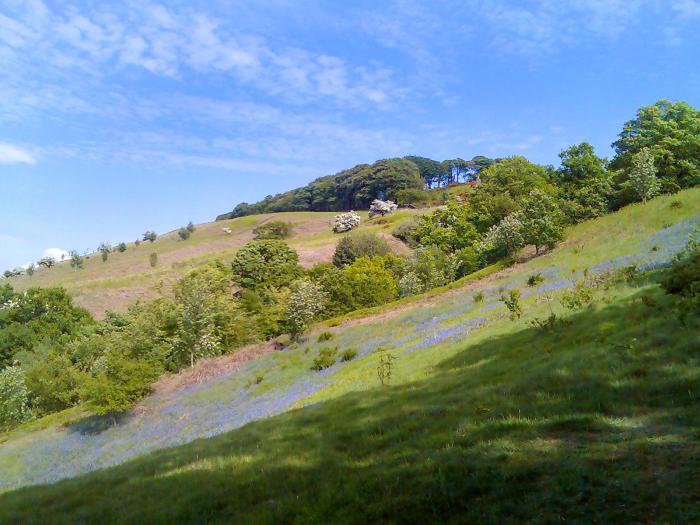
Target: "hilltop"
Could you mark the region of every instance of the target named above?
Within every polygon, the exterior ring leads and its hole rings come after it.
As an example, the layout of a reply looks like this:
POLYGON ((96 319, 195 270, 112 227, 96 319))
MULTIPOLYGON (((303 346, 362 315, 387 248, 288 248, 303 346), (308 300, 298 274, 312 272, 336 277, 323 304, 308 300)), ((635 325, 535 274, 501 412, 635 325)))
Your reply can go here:
POLYGON ((697 333, 678 322, 671 299, 658 286, 660 274, 700 224, 700 188, 642 203, 569 229, 566 242, 547 254, 502 270, 494 266, 464 279, 452 287, 317 326, 299 346, 280 351, 258 349, 251 358, 228 368, 222 360, 205 361, 172 387, 163 386, 114 425, 71 410, 5 435, 0 455, 5 489, 72 478, 52 485, 27 488, 0 496, 0 517, 9 522, 105 522, 337 522, 466 521, 513 522, 694 522, 698 520, 698 378, 700 374, 697 333), (314 359, 328 347, 356 350, 357 356, 319 372, 311 370, 314 359), (509 289, 523 290, 523 318, 512 320, 499 296, 509 289), (376 371, 387 355, 394 357, 391 377, 383 387, 376 371), (580 288, 579 305, 565 299, 580 288), (531 287, 527 283, 534 274, 542 280, 531 287), (553 313, 560 322, 542 324, 553 313))
MULTIPOLYGON (((291 223, 294 227, 291 238, 286 240, 298 253, 302 266, 309 267, 317 263, 330 261, 340 235, 332 232, 331 225, 335 212, 290 212, 286 213, 267 213, 195 225, 195 232, 185 242, 179 239, 177 230, 160 235, 154 242, 126 243, 126 252, 113 251, 106 262, 102 262, 99 252, 88 254, 83 269, 74 270, 66 260, 49 269, 39 268, 32 276, 24 275, 6 280, 15 288, 21 290, 31 287, 63 286, 71 293, 76 303, 85 308, 98 318, 103 318, 106 310, 122 311, 138 300, 153 299, 192 269, 200 267, 217 257, 227 262, 242 245, 254 238, 253 229, 273 219, 291 223), (151 267, 148 259, 153 252, 157 254, 157 266, 151 267)), ((390 235, 395 226, 429 210, 402 209, 393 216, 384 220, 367 221, 367 211, 358 212, 363 220, 359 231, 376 232, 386 239, 398 253, 407 253, 408 247, 390 235)))

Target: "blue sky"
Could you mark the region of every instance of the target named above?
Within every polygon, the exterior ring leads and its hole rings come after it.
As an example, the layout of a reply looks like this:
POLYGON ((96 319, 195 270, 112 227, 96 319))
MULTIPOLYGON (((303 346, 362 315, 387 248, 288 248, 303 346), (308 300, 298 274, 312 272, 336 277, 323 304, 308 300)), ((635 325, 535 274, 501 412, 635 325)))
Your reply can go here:
POLYGON ((133 240, 148 228, 162 233, 191 221, 205 222, 241 201, 251 201, 303 184, 316 177, 380 158, 416 154, 437 159, 522 154, 539 163, 557 163, 560 149, 585 139, 609 157, 611 141, 638 107, 666 97, 700 106, 700 0, 395 1, 313 2, 275 1, 139 2, 55 2, 0 0, 0 270, 38 259, 48 248, 92 250, 102 241, 133 240))

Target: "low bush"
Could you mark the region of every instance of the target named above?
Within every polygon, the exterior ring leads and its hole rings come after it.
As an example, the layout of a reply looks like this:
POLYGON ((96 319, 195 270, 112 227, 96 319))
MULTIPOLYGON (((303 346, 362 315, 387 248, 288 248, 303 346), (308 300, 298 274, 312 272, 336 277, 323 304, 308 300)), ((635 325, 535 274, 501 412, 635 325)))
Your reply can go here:
POLYGON ((332 332, 328 331, 324 331, 319 334, 317 341, 319 342, 323 342, 331 340, 334 336, 332 332))
POLYGON ((336 361, 337 347, 333 348, 326 348, 321 350, 318 355, 313 361, 312 370, 319 371, 332 366, 336 361))
POLYGON ((353 360, 357 355, 357 351, 354 349, 347 349, 342 352, 340 357, 342 362, 347 362, 353 360))
POLYGON ((253 233, 256 239, 275 239, 279 240, 291 237, 293 230, 293 224, 279 220, 276 220, 267 222, 256 227, 253 231, 253 233))
POLYGON ((538 274, 533 274, 529 276, 527 280, 527 284, 529 287, 533 287, 537 286, 543 282, 544 282, 544 279, 540 273, 536 273, 538 274))
POLYGON ((372 258, 389 254, 391 250, 387 242, 382 238, 375 234, 366 232, 360 232, 344 236, 337 244, 333 258, 333 264, 339 268, 346 266, 363 257, 372 258))

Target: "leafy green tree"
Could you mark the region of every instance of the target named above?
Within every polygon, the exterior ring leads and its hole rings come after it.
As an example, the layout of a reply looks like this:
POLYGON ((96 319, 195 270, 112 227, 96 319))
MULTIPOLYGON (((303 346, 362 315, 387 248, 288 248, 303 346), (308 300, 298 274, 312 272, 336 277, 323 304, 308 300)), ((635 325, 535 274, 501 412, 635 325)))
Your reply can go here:
POLYGON ((333 263, 336 267, 341 268, 349 264, 362 257, 371 258, 388 254, 391 250, 386 240, 376 234, 368 232, 357 232, 342 237, 337 243, 333 258, 333 263))
POLYGON ((185 227, 181 227, 178 231, 178 235, 180 239, 180 240, 184 241, 190 238, 191 233, 189 229, 185 227))
POLYGON ((275 220, 264 223, 258 226, 252 231, 256 239, 279 239, 277 240, 285 239, 291 236, 294 228, 292 223, 279 220, 275 220))
POLYGON ((241 286, 248 288, 267 286, 277 287, 291 284, 302 272, 298 264, 298 254, 284 242, 279 240, 254 240, 243 246, 235 255, 231 265, 233 272, 241 286))
POLYGON ((100 362, 94 374, 88 378, 81 391, 81 398, 97 415, 117 414, 129 409, 150 391, 150 386, 158 376, 158 370, 150 363, 144 360, 131 358, 118 351, 114 351, 104 355, 104 359, 100 362))
POLYGON ((534 245, 537 255, 543 246, 552 247, 563 238, 564 233, 563 226, 563 214, 556 200, 548 194, 536 188, 523 200, 520 215, 523 236, 525 243, 534 245))
POLYGON ((157 239, 157 235, 154 231, 150 230, 147 230, 143 235, 143 241, 148 241, 152 243, 153 242, 157 239))
POLYGON ((512 199, 517 199, 526 195, 534 189, 540 189, 548 193, 556 193, 555 189, 547 180, 547 172, 545 168, 532 163, 522 156, 514 156, 503 159, 484 170, 480 175, 481 185, 479 189, 491 195, 508 194, 512 199))
POLYGON ((561 190, 563 202, 562 208, 569 222, 574 223, 603 215, 608 211, 609 203, 612 193, 612 183, 610 174, 606 170, 607 160, 596 156, 592 146, 585 142, 570 147, 560 153, 561 166, 556 173, 556 181, 561 190))
POLYGON ((655 160, 655 165, 659 176, 662 181, 668 178, 676 180, 680 187, 689 187, 700 183, 700 112, 685 102, 673 102, 666 100, 660 100, 650 106, 644 106, 639 109, 635 118, 625 123, 617 141, 612 144, 616 154, 612 162, 612 168, 625 172, 633 167, 633 157, 644 148, 649 148, 655 160))
POLYGON ((79 395, 85 376, 75 368, 69 357, 50 345, 44 344, 23 355, 19 359, 25 372, 25 380, 27 387, 31 393, 31 402, 37 414, 41 415, 59 411, 74 405, 79 401, 79 395))
POLYGON ((18 366, 11 366, 0 371, 0 428, 4 429, 8 429, 31 419, 32 415, 29 400, 29 391, 26 385, 23 370, 18 366))
POLYGON ((69 251, 70 259, 70 264, 72 268, 76 271, 84 267, 84 258, 75 250, 69 251))
POLYGON ((38 261, 38 265, 46 268, 49 269, 54 266, 55 266, 56 262, 55 258, 46 256, 38 261))
POLYGON ((31 350, 39 341, 49 341, 58 344, 63 344, 78 336, 84 328, 94 323, 89 313, 84 309, 74 306, 69 294, 62 288, 31 288, 22 293, 13 293, 9 287, 2 290, 5 300, 0 308, 0 367, 11 365, 17 352, 31 350))
POLYGON ((481 238, 472 221, 472 209, 468 206, 450 200, 446 206, 421 217, 414 232, 414 236, 418 243, 423 246, 435 245, 445 252, 452 252, 473 244, 481 238))
POLYGON ((457 272, 457 259, 452 255, 446 253, 437 246, 425 246, 417 249, 409 258, 407 267, 408 271, 416 275, 421 283, 421 292, 426 290, 445 285, 454 280, 457 272))
POLYGON ((660 183, 656 175, 656 171, 653 154, 649 148, 643 148, 633 156, 632 161, 628 176, 628 183, 637 198, 645 202, 659 193, 660 189, 660 183))
POLYGON ((523 224, 520 213, 516 212, 509 215, 502 220, 496 225, 492 226, 484 238, 479 244, 477 248, 478 252, 484 257, 489 260, 493 260, 514 255, 517 251, 525 245, 525 241, 523 224))
POLYGON ((382 258, 378 257, 371 259, 364 257, 355 261, 350 265, 345 267, 343 271, 350 294, 346 301, 351 310, 381 305, 396 299, 398 292, 397 285, 393 273, 386 266, 382 258))

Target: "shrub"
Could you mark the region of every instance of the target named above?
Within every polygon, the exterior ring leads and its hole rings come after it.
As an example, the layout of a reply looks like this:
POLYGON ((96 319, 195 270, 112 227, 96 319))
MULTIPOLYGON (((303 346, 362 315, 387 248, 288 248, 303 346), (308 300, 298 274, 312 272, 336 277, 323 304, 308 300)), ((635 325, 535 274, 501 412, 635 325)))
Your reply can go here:
POLYGON ((498 224, 491 227, 482 241, 478 244, 478 251, 486 257, 490 259, 496 259, 514 254, 525 245, 525 240, 523 234, 523 226, 519 213, 512 213, 499 222, 498 224))
POLYGON ((343 362, 347 362, 353 360, 357 355, 357 351, 354 349, 345 349, 341 354, 341 361, 343 362))
POLYGON ((540 273, 536 273, 538 274, 532 274, 528 277, 527 282, 527 286, 532 287, 533 287, 537 286, 543 282, 544 282, 544 279, 540 273))
POLYGON ((475 294, 474 293, 473 300, 475 303, 479 303, 482 302, 484 298, 484 294, 481 292, 479 292, 475 294))
POLYGON ((437 246, 426 246, 418 248, 409 258, 407 271, 415 273, 421 284, 422 291, 445 285, 454 280, 457 274, 457 268, 458 262, 455 256, 450 255, 446 253, 437 246))
POLYGON ((141 359, 135 359, 116 351, 105 354, 104 359, 95 374, 86 381, 81 393, 82 398, 96 414, 101 415, 120 413, 130 408, 150 391, 150 385, 158 376, 158 370, 150 363, 141 359))
POLYGON ((578 282, 573 289, 573 290, 565 292, 562 296, 561 300, 561 304, 565 307, 571 310, 577 310, 582 308, 591 304, 593 300, 594 292, 593 287, 585 282, 578 282))
POLYGON ((117 248, 117 250, 121 253, 125 252, 127 250, 127 246, 124 242, 120 242, 117 248))
POLYGON ((449 201, 445 207, 426 215, 421 216, 414 232, 415 239, 422 246, 436 245, 445 252, 452 252, 474 244, 480 237, 473 223, 471 208, 467 205, 460 204, 454 201, 449 201))
POLYGON ((157 253, 154 252, 149 255, 149 262, 151 267, 155 267, 157 265, 158 259, 157 253))
POLYGON ((267 222, 256 227, 253 231, 256 239, 276 239, 278 240, 285 239, 291 236, 293 231, 293 224, 279 220, 276 220, 267 222))
POLYGON ((278 240, 255 240, 248 243, 238 250, 231 264, 232 270, 241 286, 248 288, 253 288, 261 286, 270 286, 277 287, 283 285, 288 285, 303 273, 298 264, 298 254, 282 241, 278 240))
POLYGON ((332 332, 328 331, 324 331, 319 334, 317 341, 319 342, 323 342, 331 340, 334 336, 332 332))
POLYGON ((461 278, 471 274, 483 266, 481 263, 481 259, 475 249, 470 246, 461 249, 454 253, 454 258, 455 278, 461 278))
POLYGON ((255 384, 261 384, 264 379, 264 375, 257 375, 255 379, 255 384))
POLYGON ((191 234, 190 230, 185 227, 181 227, 178 231, 178 233, 179 239, 183 241, 189 239, 189 238, 191 234))
POLYGON ((409 221, 405 222, 399 224, 394 228, 391 235, 400 240, 406 244, 411 247, 417 246, 416 235, 417 222, 414 220, 409 221))
POLYGON ((336 361, 337 347, 331 348, 322 349, 314 360, 311 369, 318 371, 331 367, 336 361))
POLYGON ((700 294, 700 250, 687 258, 679 261, 674 261, 673 265, 666 276, 662 281, 661 285, 666 292, 670 294, 683 295, 688 296, 700 294))
POLYGON ((29 401, 29 391, 26 385, 24 373, 19 366, 11 366, 0 371, 0 428, 7 429, 29 420, 32 416, 29 401))
POLYGON ((84 375, 78 371, 68 357, 56 350, 40 344, 32 353, 28 353, 22 364, 25 371, 25 378, 26 384, 31 393, 33 406, 39 414, 46 414, 65 409, 76 404, 79 399, 79 392, 84 380, 84 375))
POLYGON ((196 229, 194 223, 193 225, 192 221, 189 221, 186 227, 187 231, 191 233, 194 233, 195 229, 196 229))
POLYGON ((353 211, 339 214, 334 217, 333 226, 333 231, 336 233, 341 233, 352 230, 352 229, 360 225, 361 219, 359 215, 353 211))
POLYGON ((101 258, 103 263, 107 261, 109 256, 108 252, 102 252, 101 254, 101 258))
POLYGON ((427 201, 430 198, 429 193, 423 190, 415 189, 404 189, 397 192, 396 196, 396 200, 400 205, 404 205, 420 203, 427 201))
POLYGON ((509 291, 508 295, 501 295, 500 299, 505 305, 509 311, 512 320, 519 319, 522 315, 523 311, 522 306, 520 300, 521 294, 519 290, 515 289, 509 291))
POLYGON ((295 339, 306 330, 309 325, 316 317, 321 312, 326 301, 326 293, 320 285, 310 280, 301 280, 296 282, 292 286, 292 290, 287 305, 286 319, 291 334, 295 339))
POLYGON ((363 257, 371 258, 388 254, 391 250, 386 240, 373 233, 363 232, 343 236, 337 244, 333 258, 333 263, 336 267, 341 268, 352 263, 356 260, 363 257))
POLYGON ((379 214, 382 217, 393 214, 398 207, 392 200, 385 201, 378 199, 372 201, 369 209, 368 216, 370 219, 379 214))
POLYGON ((678 209, 682 207, 682 202, 678 200, 675 200, 671 202, 669 206, 673 209, 678 209))
POLYGON ((397 296, 397 286, 392 273, 385 265, 383 259, 379 257, 372 259, 362 257, 343 269, 344 285, 347 294, 343 300, 351 310, 381 305, 394 300, 397 296))

